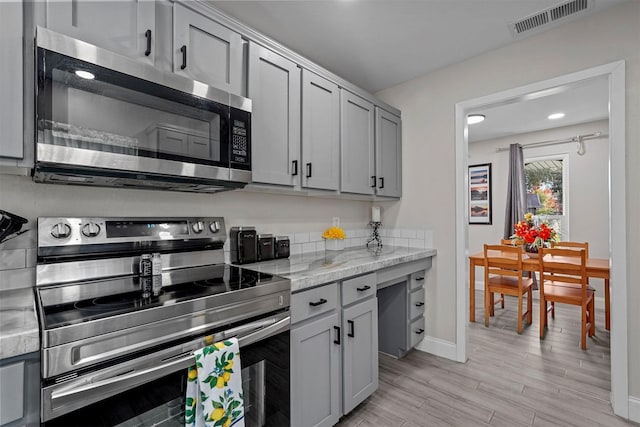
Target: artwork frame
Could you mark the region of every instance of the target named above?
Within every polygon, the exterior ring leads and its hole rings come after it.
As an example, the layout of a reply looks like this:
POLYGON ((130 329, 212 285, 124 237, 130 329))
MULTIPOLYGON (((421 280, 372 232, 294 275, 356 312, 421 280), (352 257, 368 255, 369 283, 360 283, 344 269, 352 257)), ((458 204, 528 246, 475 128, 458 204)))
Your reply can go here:
POLYGON ((491 163, 486 163, 482 164, 468 165, 469 178, 468 195, 468 212, 469 224, 474 225, 492 225, 492 188, 491 163))

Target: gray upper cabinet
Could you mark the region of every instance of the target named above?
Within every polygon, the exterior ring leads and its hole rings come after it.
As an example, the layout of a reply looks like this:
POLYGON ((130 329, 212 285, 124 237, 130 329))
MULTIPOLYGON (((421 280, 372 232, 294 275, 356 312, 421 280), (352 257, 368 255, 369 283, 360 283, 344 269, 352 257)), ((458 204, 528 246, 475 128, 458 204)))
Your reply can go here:
POLYGON ((298 427, 327 427, 335 425, 340 417, 340 343, 339 314, 335 312, 330 315, 323 316, 313 321, 291 328, 291 375, 292 381, 291 406, 291 425, 298 427))
POLYGON ((173 57, 173 68, 176 73, 236 94, 241 94, 242 82, 243 45, 241 35, 178 3, 174 3, 173 57))
POLYGON ((295 186, 300 184, 300 90, 300 77, 301 71, 295 63, 251 41, 249 45, 248 96, 252 101, 252 170, 254 182, 287 186, 295 186))
POLYGON ((65 0, 48 0, 46 7, 46 26, 50 29, 104 48, 109 50, 154 65, 155 51, 155 0, 87 1, 65 0))
POLYGON ((381 196, 397 197, 401 197, 402 193, 401 140, 401 119, 395 115, 388 112, 376 106, 376 170, 377 186, 376 193, 381 196))
POLYGON ((340 117, 340 98, 338 86, 331 82, 307 70, 303 70, 302 79, 302 187, 330 190, 338 190, 340 178, 339 157, 340 137, 339 133, 340 117))
POLYGON ((343 192, 374 195, 376 184, 375 176, 374 137, 374 105, 354 94, 343 89, 341 89, 341 120, 340 124, 341 134, 341 183, 340 190, 343 192))
POLYGON ((3 76, 0 80, 0 123, 0 157, 15 159, 22 159, 24 155, 23 136, 23 31, 22 27, 23 17, 23 6, 21 1, 16 2, 0 2, 0 76, 3 76))
POLYGON ((376 298, 372 298, 342 310, 344 346, 343 353, 343 409, 344 415, 348 413, 369 396, 378 388, 378 306, 376 298))

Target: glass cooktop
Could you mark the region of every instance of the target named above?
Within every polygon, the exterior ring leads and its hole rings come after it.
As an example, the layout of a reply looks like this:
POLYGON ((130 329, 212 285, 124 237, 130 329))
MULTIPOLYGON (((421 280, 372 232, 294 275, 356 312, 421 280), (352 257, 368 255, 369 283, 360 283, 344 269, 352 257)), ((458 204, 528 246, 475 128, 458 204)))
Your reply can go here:
POLYGON ((137 276, 89 282, 38 290, 42 304, 46 329, 51 329, 146 309, 170 305, 194 299, 253 288, 282 280, 280 277, 248 270, 225 264, 175 270, 153 278, 141 278, 137 276))

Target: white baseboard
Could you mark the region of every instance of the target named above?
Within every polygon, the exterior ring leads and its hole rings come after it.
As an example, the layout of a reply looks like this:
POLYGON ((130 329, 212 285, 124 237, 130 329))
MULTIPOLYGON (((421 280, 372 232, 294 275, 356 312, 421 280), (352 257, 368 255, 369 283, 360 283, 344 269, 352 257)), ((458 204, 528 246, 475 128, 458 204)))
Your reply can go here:
POLYGON ((640 398, 631 396, 629 396, 629 420, 635 422, 640 423, 640 398))
POLYGON ((455 343, 431 337, 425 337, 416 347, 416 349, 441 357, 455 361, 457 360, 457 347, 455 343))

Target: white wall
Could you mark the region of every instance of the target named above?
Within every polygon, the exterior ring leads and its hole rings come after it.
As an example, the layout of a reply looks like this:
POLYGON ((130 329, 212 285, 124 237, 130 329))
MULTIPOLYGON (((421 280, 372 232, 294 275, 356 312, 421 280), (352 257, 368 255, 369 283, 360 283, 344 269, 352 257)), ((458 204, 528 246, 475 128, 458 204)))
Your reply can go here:
POLYGON ((631 395, 640 396, 640 364, 640 334, 636 333, 640 320, 640 286, 635 286, 640 273, 640 224, 637 220, 640 216, 640 170, 637 166, 640 150, 640 1, 631 1, 602 12, 511 44, 431 73, 378 93, 382 99, 402 110, 403 126, 403 199, 386 209, 389 219, 410 226, 423 226, 433 230, 433 244, 439 251, 434 263, 435 286, 428 289, 428 298, 436 308, 427 312, 427 335, 453 343, 455 339, 456 276, 455 253, 455 200, 455 181, 464 178, 455 174, 455 103, 464 101, 619 60, 626 60, 627 198, 629 277, 632 284, 612 284, 612 286, 628 286, 629 346, 629 371, 631 395))
MULTIPOLYGON (((545 156, 564 155, 568 156, 568 179, 565 194, 570 236, 562 240, 588 241, 590 256, 597 258, 609 258, 608 203, 608 138, 604 137, 608 132, 608 120, 594 122, 482 141, 469 144, 469 164, 492 163, 493 198, 493 225, 469 225, 469 253, 481 252, 484 243, 498 243, 503 234, 505 218, 509 161, 509 151, 495 152, 497 147, 506 147, 515 142, 525 145, 536 142, 570 138, 577 135, 601 132, 603 137, 584 141, 586 153, 578 156, 575 143, 523 149, 525 159, 545 156)), ((589 282, 596 287, 596 296, 604 298, 603 281, 593 279, 589 282)))

